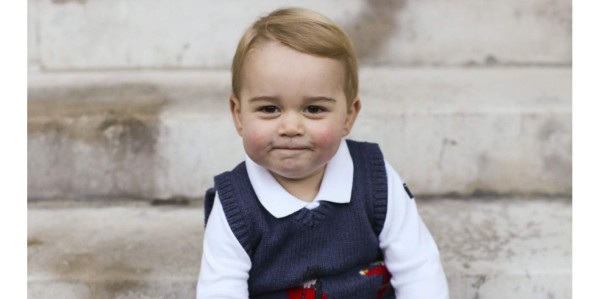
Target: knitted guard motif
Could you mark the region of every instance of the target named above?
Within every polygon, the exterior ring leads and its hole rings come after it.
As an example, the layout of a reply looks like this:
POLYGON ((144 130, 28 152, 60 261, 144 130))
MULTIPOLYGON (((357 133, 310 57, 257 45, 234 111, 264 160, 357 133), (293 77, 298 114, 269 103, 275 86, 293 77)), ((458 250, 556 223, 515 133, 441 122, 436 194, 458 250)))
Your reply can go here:
POLYGON ((328 299, 328 294, 322 292, 320 284, 317 283, 317 280, 313 280, 306 283, 301 287, 287 289, 286 291, 288 299, 328 299))
POLYGON ((320 299, 353 298, 393 298, 394 290, 389 283, 391 276, 383 264, 379 263, 383 258, 378 238, 383 226, 387 209, 387 179, 383 155, 376 144, 346 140, 354 168, 351 199, 349 203, 341 204, 324 201, 314 210, 302 209, 284 218, 275 218, 261 205, 248 178, 245 163, 241 163, 233 170, 215 177, 215 190, 208 190, 205 202, 205 212, 208 219, 214 198, 214 191, 218 192, 228 224, 237 239, 251 259, 252 267, 249 274, 248 287, 251 298, 316 298, 320 299))
MULTIPOLYGON (((383 262, 378 262, 360 271, 356 274, 367 277, 374 276, 379 276, 381 279, 381 285, 377 291, 376 297, 377 299, 388 298, 395 298, 394 293, 389 291, 393 290, 391 287, 391 275, 383 262)), ((328 294, 323 292, 321 283, 317 280, 313 280, 306 283, 301 287, 287 289, 286 291, 288 299, 329 299, 328 294)))
POLYGON ((372 267, 362 270, 359 273, 364 276, 380 276, 382 280, 382 283, 380 287, 377 292, 377 298, 384 298, 388 292, 391 288, 391 274, 388 270, 384 263, 385 262, 377 262, 372 265, 372 267))

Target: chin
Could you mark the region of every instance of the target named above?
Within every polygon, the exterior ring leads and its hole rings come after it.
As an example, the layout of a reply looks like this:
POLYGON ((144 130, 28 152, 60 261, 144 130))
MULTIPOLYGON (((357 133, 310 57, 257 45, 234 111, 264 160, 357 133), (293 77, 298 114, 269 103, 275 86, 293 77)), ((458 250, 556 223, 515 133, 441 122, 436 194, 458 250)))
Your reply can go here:
POLYGON ((281 177, 292 180, 296 180, 301 179, 307 176, 305 173, 301 173, 292 171, 271 171, 281 177))
POLYGON ((308 177, 317 170, 311 171, 306 170, 290 169, 276 169, 278 170, 271 169, 271 172, 281 177, 292 180, 297 180, 302 179, 308 177))

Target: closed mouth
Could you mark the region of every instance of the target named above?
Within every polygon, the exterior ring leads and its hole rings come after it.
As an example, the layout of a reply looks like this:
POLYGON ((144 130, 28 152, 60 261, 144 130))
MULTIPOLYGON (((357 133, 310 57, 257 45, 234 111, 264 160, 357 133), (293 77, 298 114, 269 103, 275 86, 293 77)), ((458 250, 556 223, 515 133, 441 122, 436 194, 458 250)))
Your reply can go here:
POLYGON ((275 146, 277 147, 273 147, 272 150, 290 151, 298 151, 309 150, 309 147, 298 147, 294 146, 290 147, 282 146, 275 146))
POLYGON ((301 147, 275 147, 277 148, 273 148, 273 150, 288 150, 293 151, 306 150, 309 148, 301 147))

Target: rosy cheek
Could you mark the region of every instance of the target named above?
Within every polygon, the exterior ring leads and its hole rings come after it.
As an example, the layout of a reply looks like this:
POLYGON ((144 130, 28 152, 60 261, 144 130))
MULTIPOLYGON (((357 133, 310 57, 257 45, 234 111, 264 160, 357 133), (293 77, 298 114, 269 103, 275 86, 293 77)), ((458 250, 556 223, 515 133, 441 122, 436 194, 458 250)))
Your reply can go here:
POLYGON ((313 133, 313 141, 317 144, 322 148, 334 148, 340 142, 341 138, 340 132, 333 127, 327 126, 323 126, 313 133))
POLYGON ((243 140, 245 148, 249 151, 255 152, 265 148, 268 144, 269 140, 269 137, 264 130, 261 130, 261 128, 254 126, 247 126, 244 132, 243 136, 243 140))

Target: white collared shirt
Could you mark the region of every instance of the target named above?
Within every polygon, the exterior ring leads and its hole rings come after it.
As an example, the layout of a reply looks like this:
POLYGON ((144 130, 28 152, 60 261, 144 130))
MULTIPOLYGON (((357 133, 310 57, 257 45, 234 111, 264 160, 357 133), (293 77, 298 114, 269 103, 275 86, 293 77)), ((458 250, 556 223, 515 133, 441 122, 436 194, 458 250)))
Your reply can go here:
MULTIPOLYGON (((426 298, 431 299, 447 299, 449 295, 446 279, 440 261, 438 249, 432 237, 418 214, 414 200, 409 197, 403 186, 403 181, 386 161, 385 166, 387 175, 388 191, 388 202, 386 218, 379 240, 386 266, 392 275, 391 283, 395 290, 397 298, 408 299, 426 298)), ((251 264, 250 258, 231 230, 228 223, 217 194, 205 231, 200 274, 197 287, 197 298, 249 298, 248 281, 251 264)), ((342 141, 335 156, 327 164, 318 194, 313 202, 305 202, 288 193, 267 170, 246 157, 246 166, 249 178, 255 192, 262 206, 277 219, 290 215, 303 208, 312 209, 318 207, 321 200, 344 204, 350 202, 354 167, 346 142, 342 141)))

